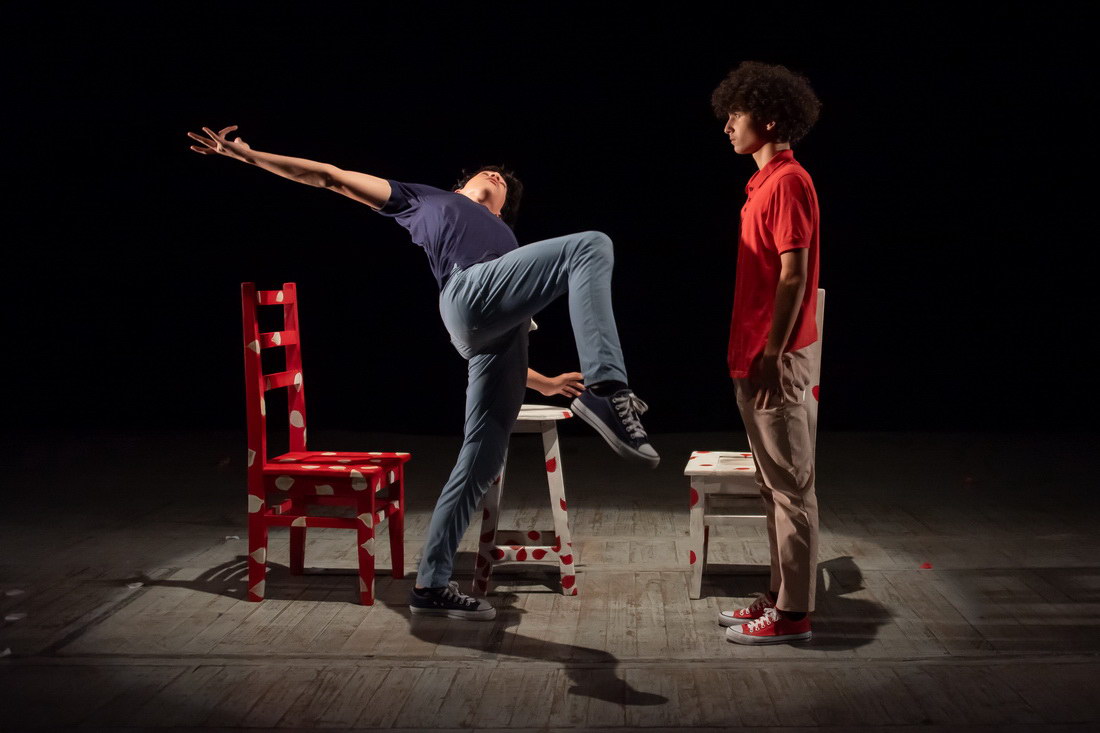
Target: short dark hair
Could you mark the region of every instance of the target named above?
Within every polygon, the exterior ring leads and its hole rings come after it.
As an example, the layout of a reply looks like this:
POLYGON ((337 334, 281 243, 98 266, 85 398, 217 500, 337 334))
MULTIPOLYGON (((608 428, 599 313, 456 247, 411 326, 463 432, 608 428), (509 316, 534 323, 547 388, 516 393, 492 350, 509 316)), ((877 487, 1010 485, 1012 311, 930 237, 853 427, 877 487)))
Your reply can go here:
POLYGON ((771 65, 753 61, 745 61, 727 75, 712 94, 711 101, 715 114, 721 119, 733 112, 749 113, 760 125, 775 121, 774 133, 776 141, 794 144, 804 137, 818 119, 821 103, 805 77, 781 65, 771 65))
POLYGON ((515 222, 518 215, 519 206, 523 191, 523 185, 514 172, 500 165, 484 165, 468 173, 464 168, 459 179, 451 189, 458 190, 464 187, 469 180, 481 172, 489 171, 500 173, 506 182, 507 188, 506 198, 501 213, 501 219, 510 226, 514 227, 515 222))

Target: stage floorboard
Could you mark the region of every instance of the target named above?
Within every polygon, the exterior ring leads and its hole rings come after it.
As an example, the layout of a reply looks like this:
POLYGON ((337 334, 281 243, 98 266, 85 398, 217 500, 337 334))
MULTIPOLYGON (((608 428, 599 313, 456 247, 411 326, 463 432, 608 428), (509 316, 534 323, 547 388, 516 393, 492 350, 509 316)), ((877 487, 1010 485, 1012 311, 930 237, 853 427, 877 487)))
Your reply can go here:
MULTIPOLYGON (((357 605, 354 534, 339 530, 309 530, 305 576, 289 574, 286 529, 271 529, 267 601, 246 603, 244 441, 241 433, 28 435, 12 438, 5 461, 6 507, 0 519, 0 730, 42 727, 222 729, 599 730, 896 730, 1092 730, 1100 721, 1094 685, 1100 674, 1100 552, 1096 436, 823 433, 819 439, 818 480, 821 532, 814 638, 809 644, 747 647, 726 642, 714 616, 765 589, 768 549, 762 520, 743 520, 714 528, 702 599, 688 599, 688 479, 681 474, 690 451, 745 449, 742 433, 654 435, 663 462, 655 472, 626 465, 579 425, 562 428, 562 463, 578 564, 578 597, 560 595, 556 565, 500 565, 494 574, 495 621, 479 623, 410 616, 406 603, 432 505, 457 453, 458 438, 317 432, 310 441, 325 450, 408 450, 405 579, 392 580, 385 529, 380 532, 375 606, 357 605)), ((526 530, 552 527, 540 446, 532 435, 513 438, 500 527, 526 530)), ((455 578, 469 591, 480 524, 476 520, 461 545, 455 578)))

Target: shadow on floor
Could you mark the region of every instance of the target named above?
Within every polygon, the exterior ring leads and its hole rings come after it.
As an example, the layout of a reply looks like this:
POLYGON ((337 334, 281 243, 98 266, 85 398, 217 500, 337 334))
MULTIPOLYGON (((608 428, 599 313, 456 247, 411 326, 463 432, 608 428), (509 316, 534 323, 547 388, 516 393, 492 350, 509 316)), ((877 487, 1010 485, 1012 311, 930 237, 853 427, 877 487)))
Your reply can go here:
POLYGON ((498 614, 492 622, 479 622, 433 617, 413 616, 408 607, 408 594, 413 585, 413 579, 393 582, 378 598, 387 608, 405 618, 413 636, 425 642, 491 654, 501 654, 543 661, 562 661, 564 670, 574 685, 568 689, 569 694, 592 698, 630 706, 651 706, 668 704, 669 700, 664 696, 638 690, 616 673, 620 662, 614 655, 599 649, 544 640, 510 631, 519 624, 524 611, 513 606, 518 597, 514 594, 495 594, 493 600, 498 614))
MULTIPOLYGON (((813 639, 805 648, 820 651, 835 651, 855 649, 872 643, 877 636, 879 628, 889 623, 893 615, 884 605, 868 599, 847 597, 851 594, 864 589, 863 573, 851 556, 841 556, 818 564, 815 606, 813 620, 813 639)), ((703 598, 709 595, 743 597, 767 590, 769 571, 768 566, 722 565, 708 565, 703 586, 703 598)))
MULTIPOLYGON (((247 586, 248 574, 247 556, 242 555, 208 569, 192 580, 157 579, 143 575, 110 582, 111 584, 139 582, 146 586, 182 588, 205 593, 243 600, 247 586)), ((358 576, 358 570, 354 568, 319 568, 307 567, 302 575, 292 575, 288 566, 269 561, 264 595, 266 599, 292 600, 298 598, 306 584, 303 578, 310 577, 310 583, 317 584, 317 577, 331 577, 333 582, 322 581, 333 589, 347 585, 350 601, 359 602, 354 581, 348 580, 358 576)), ((392 569, 378 566, 375 572, 376 582, 389 577, 392 569)))
MULTIPOLYGON (((569 664, 610 666, 608 673, 614 681, 588 678, 578 694, 587 694, 589 688, 619 697, 599 697, 636 705, 661 704, 664 698, 657 702, 646 702, 650 695, 635 691, 613 674, 619 660, 602 650, 547 641, 512 633, 513 639, 506 639, 507 629, 518 625, 522 611, 511 606, 517 596, 505 595, 506 606, 498 606, 498 617, 489 625, 494 633, 482 631, 469 635, 445 634, 454 623, 439 624, 439 619, 412 618, 407 609, 407 593, 413 582, 409 579, 392 583, 377 599, 410 621, 410 631, 419 639, 486 653, 510 653, 522 649, 521 656, 544 661, 561 661, 569 664)), ((850 650, 870 644, 876 637, 880 627, 888 623, 892 615, 883 605, 869 599, 847 597, 864 589, 862 572, 851 556, 841 556, 819 564, 813 641, 806 648, 821 651, 850 650)), ((247 557, 239 556, 205 571, 193 580, 156 579, 145 576, 126 579, 122 582, 138 581, 147 586, 175 587, 244 600, 247 579, 247 557)), ((704 575, 704 595, 744 597, 767 589, 767 569, 754 566, 727 566, 738 572, 732 575, 721 575, 715 572, 704 575)), ((287 566, 269 562, 265 596, 269 599, 295 599, 301 595, 303 582, 291 574, 287 566)), ((325 569, 307 568, 306 574, 315 585, 318 577, 331 576, 330 590, 342 587, 358 572, 354 569, 325 569)), ((521 574, 509 580, 560 591, 555 579, 535 574, 521 574)), ((376 568, 376 579, 389 576, 389 568, 376 568)), ((348 585, 350 599, 354 598, 353 587, 348 585)))

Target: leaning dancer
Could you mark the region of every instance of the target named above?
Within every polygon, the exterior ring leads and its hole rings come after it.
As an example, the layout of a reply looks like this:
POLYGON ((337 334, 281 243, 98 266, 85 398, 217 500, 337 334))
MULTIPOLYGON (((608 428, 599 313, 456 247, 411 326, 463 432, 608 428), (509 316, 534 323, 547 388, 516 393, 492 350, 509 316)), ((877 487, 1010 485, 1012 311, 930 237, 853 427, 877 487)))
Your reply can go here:
POLYGON ((514 174, 497 166, 485 166, 458 181, 453 191, 376 177, 309 160, 254 151, 240 137, 228 138, 236 125, 217 132, 204 127, 205 136, 187 133, 197 144, 190 147, 199 154, 219 154, 254 165, 288 179, 338 192, 398 221, 425 252, 440 289, 439 311, 456 349, 469 363, 464 441, 455 466, 434 509, 416 583, 408 598, 412 613, 481 620, 493 619, 497 611, 486 601, 464 596, 450 579, 457 546, 485 492, 502 473, 509 435, 518 415, 528 378, 527 357, 528 331, 532 317, 565 292, 586 387, 571 404, 575 413, 595 428, 619 455, 655 468, 659 460, 638 417, 648 408, 629 388, 611 303, 612 243, 604 233, 588 231, 519 247, 512 230, 523 188, 514 174))
POLYGON ((814 609, 818 536, 818 511, 815 490, 814 438, 804 402, 811 374, 810 346, 818 339, 815 320, 819 254, 819 210, 816 192, 809 174, 795 159, 791 148, 815 123, 821 106, 806 79, 782 67, 745 61, 713 91, 712 104, 736 153, 753 156, 758 169, 746 186, 747 201, 742 209, 728 363, 756 467, 767 516, 771 563, 770 589, 747 608, 719 612, 719 624, 726 627, 727 639, 736 643, 757 644, 807 640, 811 637, 810 614, 814 609))

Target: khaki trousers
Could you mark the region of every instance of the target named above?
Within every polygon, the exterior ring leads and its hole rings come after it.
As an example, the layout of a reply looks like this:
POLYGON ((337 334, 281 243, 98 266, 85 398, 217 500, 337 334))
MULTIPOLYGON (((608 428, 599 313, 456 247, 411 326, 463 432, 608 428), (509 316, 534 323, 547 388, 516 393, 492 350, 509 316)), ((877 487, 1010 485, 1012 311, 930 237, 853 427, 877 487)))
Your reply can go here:
POLYGON ((818 539, 818 510, 815 492, 815 444, 816 420, 807 407, 806 400, 812 373, 812 346, 800 350, 783 354, 781 366, 782 403, 765 409, 755 410, 752 385, 748 379, 734 379, 737 403, 744 422, 757 470, 756 477, 766 509, 771 561, 770 590, 778 595, 777 606, 780 610, 811 613, 814 609, 818 539))

